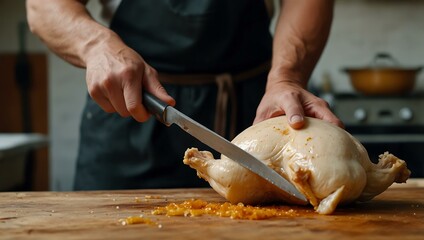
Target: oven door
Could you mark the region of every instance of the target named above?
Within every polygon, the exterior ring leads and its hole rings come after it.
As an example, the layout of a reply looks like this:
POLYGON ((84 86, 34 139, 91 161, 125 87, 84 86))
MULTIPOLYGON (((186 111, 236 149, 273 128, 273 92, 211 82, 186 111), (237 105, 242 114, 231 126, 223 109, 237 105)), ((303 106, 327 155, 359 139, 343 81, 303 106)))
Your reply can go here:
POLYGON ((423 155, 424 149, 424 134, 419 133, 421 131, 416 131, 417 133, 410 132, 405 134, 384 133, 370 134, 353 133, 351 134, 362 143, 367 150, 370 158, 372 162, 377 163, 379 155, 387 151, 393 154, 406 162, 408 167, 411 171, 411 177, 422 178, 424 177, 424 159, 423 155))

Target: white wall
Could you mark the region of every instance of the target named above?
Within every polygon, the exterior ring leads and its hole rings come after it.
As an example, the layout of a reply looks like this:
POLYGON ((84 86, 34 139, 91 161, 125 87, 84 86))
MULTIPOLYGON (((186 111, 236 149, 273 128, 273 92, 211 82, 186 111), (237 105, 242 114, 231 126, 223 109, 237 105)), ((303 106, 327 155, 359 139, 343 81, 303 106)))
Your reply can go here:
MULTIPOLYGON (((322 75, 326 72, 330 73, 335 90, 336 91, 346 92, 353 91, 347 75, 340 70, 347 66, 364 66, 370 63, 375 53, 382 51, 389 52, 402 64, 406 66, 424 66, 424 1, 420 0, 341 0, 336 2, 335 13, 331 34, 327 46, 317 67, 313 75, 313 80, 317 85, 322 79, 322 75)), ((424 71, 422 71, 419 76, 416 89, 424 90, 424 71)))
MULTIPOLYGON (((336 91, 352 91, 347 76, 339 70, 344 66, 360 66, 368 64, 377 51, 387 51, 391 53, 402 63, 407 66, 424 65, 424 1, 415 0, 336 0, 335 17, 329 42, 313 75, 313 82, 319 85, 324 71, 331 74, 333 84, 336 91)), ((78 142, 78 130, 81 113, 85 99, 86 89, 85 91, 84 71, 71 66, 49 52, 49 67, 50 131, 51 145, 50 149, 51 163, 51 190, 71 190, 78 142)), ((24 0, 0 0, 0 52, 13 52, 18 50, 16 27, 19 21, 25 18, 24 0)), ((47 51, 43 44, 34 36, 28 35, 28 50, 33 51, 47 51)), ((94 17, 98 18, 100 9, 98 2, 91 0, 88 6, 94 17)), ((418 89, 424 90, 424 72, 419 75, 418 89)))
MULTIPOLYGON (((0 0, 0 52, 16 52, 18 49, 18 23, 26 20, 25 7, 25 1, 23 0, 12 1, 6 0, 0 0)), ((31 51, 46 51, 46 48, 34 37, 31 34, 27 33, 27 48, 31 51)))

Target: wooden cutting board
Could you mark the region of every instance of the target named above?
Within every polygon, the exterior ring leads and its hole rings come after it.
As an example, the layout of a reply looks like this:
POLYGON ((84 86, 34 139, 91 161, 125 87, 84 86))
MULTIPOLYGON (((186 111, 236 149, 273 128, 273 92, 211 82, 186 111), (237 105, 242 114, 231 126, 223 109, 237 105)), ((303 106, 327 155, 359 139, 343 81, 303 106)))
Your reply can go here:
POLYGON ((37 239, 194 239, 403 239, 424 239, 424 179, 409 179, 408 184, 396 185, 371 201, 340 208, 332 215, 320 215, 314 212, 311 207, 291 207, 295 214, 263 220, 241 220, 205 215, 197 217, 169 217, 162 215, 151 215, 151 211, 157 207, 194 198, 198 198, 212 202, 224 202, 223 198, 210 189, 177 189, 122 191, 56 192, 18 192, 0 193, 0 239, 32 238, 37 239), (141 214, 158 224, 153 225, 145 224, 122 225, 118 220, 130 216, 137 216, 141 214))

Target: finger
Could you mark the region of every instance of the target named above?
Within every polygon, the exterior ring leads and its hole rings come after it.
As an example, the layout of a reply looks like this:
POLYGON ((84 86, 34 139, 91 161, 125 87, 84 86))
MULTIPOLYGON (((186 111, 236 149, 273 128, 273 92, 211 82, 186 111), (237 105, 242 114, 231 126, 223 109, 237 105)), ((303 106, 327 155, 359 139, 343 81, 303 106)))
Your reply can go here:
POLYGON ((143 89, 148 92, 159 98, 159 99, 172 106, 175 106, 175 99, 170 96, 162 85, 159 81, 157 71, 150 67, 147 67, 144 76, 143 85, 143 89))
POLYGON ((329 108, 321 108, 316 110, 314 111, 316 111, 314 115, 315 115, 315 117, 331 123, 342 128, 344 128, 344 125, 342 121, 333 114, 329 108))
POLYGON ((108 113, 112 113, 116 112, 115 108, 113 106, 107 98, 103 97, 101 98, 93 99, 100 107, 104 111, 108 113))
POLYGON ((266 100, 262 100, 257 109, 256 115, 254 120, 253 123, 254 124, 255 124, 270 118, 282 115, 285 113, 281 108, 276 108, 275 105, 270 105, 266 103, 270 102, 266 100))
POLYGON ((320 98, 317 98, 317 99, 313 105, 312 111, 310 115, 316 118, 329 122, 338 126, 344 129, 344 125, 342 121, 331 111, 328 103, 324 100, 320 98))
POLYGON ((257 114, 253 122, 253 125, 263 121, 265 120, 265 117, 261 114, 259 115, 257 114))
POLYGON ((301 129, 305 124, 304 117, 301 115, 296 114, 288 117, 289 121, 289 124, 292 128, 297 129, 301 129))
POLYGON ((112 105, 118 114, 123 117, 127 117, 131 115, 130 114, 126 107, 125 100, 123 95, 123 91, 122 87, 118 84, 117 84, 115 79, 108 79, 103 82, 103 88, 102 88, 104 96, 106 96, 109 101, 112 105))
POLYGON ((283 108, 285 112, 290 126, 295 129, 299 129, 303 127, 305 123, 304 116, 303 106, 301 104, 301 99, 299 99, 299 96, 295 95, 289 95, 283 99, 282 102, 283 108))
POLYGON ((265 120, 267 115, 266 107, 264 110, 263 104, 264 105, 262 101, 261 102, 258 107, 256 113, 255 120, 254 118, 253 124, 256 124, 265 120))
POLYGON ((115 109, 113 106, 110 102, 104 95, 102 90, 100 90, 100 88, 101 87, 90 84, 88 84, 88 92, 90 96, 102 109, 104 111, 108 113, 112 113, 117 111, 115 109))
POLYGON ((144 108, 142 104, 141 95, 142 91, 141 86, 142 77, 140 75, 139 80, 133 81, 127 81, 123 88, 124 97, 127 110, 128 110, 131 115, 136 121, 143 122, 147 121, 150 116, 150 115, 144 108))
POLYGON ((331 115, 326 115, 323 117, 323 121, 324 120, 333 124, 334 124, 339 127, 344 129, 345 127, 343 122, 333 114, 331 112, 331 115))

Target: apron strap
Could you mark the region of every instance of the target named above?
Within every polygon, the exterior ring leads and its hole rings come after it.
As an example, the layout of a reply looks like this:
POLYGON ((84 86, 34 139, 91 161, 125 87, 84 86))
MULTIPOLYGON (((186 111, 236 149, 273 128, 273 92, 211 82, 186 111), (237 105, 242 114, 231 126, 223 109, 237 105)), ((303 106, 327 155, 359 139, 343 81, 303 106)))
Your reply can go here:
POLYGON ((186 85, 193 85, 216 84, 218 89, 217 93, 215 114, 214 131, 225 138, 227 126, 227 115, 229 102, 231 105, 230 124, 229 131, 229 138, 232 139, 236 136, 237 108, 237 98, 234 83, 237 82, 253 78, 265 72, 269 71, 271 64, 270 60, 249 70, 248 70, 234 74, 229 73, 215 74, 176 74, 158 73, 160 82, 165 84, 186 85))
POLYGON ((216 102, 216 109, 215 116, 214 129, 220 136, 225 136, 226 128, 227 117, 228 107, 229 100, 231 104, 230 129, 229 136, 231 139, 235 137, 235 133, 237 110, 237 100, 234 87, 233 81, 234 81, 231 75, 227 73, 216 75, 216 83, 218 87, 218 90, 216 102))

